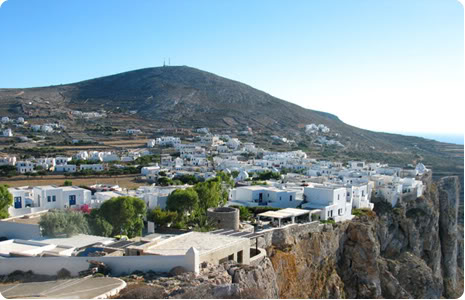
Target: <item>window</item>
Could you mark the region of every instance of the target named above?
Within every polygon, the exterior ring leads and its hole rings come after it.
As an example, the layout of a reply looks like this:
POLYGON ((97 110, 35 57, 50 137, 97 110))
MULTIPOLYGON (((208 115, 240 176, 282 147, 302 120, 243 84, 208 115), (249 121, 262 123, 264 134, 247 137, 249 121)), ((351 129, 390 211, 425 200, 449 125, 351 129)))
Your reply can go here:
POLYGON ((56 197, 54 194, 52 197, 52 202, 56 202, 56 197))
POLYGON ((293 198, 291 194, 290 196, 290 201, 292 201, 292 197, 293 198))
POLYGON ((47 202, 51 202, 51 196, 47 196, 47 202))
POLYGON ((337 200, 340 200, 340 195, 338 193, 337 198, 337 200))

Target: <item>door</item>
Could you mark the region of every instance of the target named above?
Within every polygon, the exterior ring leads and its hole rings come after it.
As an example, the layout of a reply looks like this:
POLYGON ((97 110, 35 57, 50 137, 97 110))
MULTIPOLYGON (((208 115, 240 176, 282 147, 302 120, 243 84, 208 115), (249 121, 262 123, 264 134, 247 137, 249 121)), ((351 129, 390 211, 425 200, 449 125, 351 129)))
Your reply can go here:
POLYGON ((21 197, 15 197, 14 200, 14 205, 15 209, 19 209, 22 208, 22 204, 21 197))
POLYGON ((76 205, 76 195, 70 195, 69 198, 69 206, 71 207, 72 205, 76 205))
POLYGON ((263 194, 261 193, 259 193, 259 202, 260 204, 263 200, 263 194))

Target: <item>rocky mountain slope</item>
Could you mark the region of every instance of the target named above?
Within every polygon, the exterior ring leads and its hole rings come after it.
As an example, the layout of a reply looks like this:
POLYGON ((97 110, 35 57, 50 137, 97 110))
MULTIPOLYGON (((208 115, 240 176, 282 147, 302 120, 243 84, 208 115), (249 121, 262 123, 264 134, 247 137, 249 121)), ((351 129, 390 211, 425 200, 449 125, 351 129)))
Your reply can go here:
POLYGON ((260 246, 266 248, 269 256, 257 266, 245 266, 232 263, 216 266, 205 265, 197 279, 191 274, 183 274, 170 279, 162 278, 148 279, 141 276, 137 284, 122 292, 118 297, 153 296, 153 291, 166 298, 389 298, 456 298, 463 294, 463 239, 457 231, 458 191, 457 177, 447 177, 434 184, 429 175, 423 178, 428 187, 423 197, 406 194, 395 208, 378 200, 375 205, 375 212, 366 214, 349 221, 333 225, 296 225, 273 231, 266 235, 260 246))
POLYGON ((272 96, 242 83, 224 78, 217 75, 186 66, 171 66, 167 67, 147 68, 65 85, 20 89, 0 89, 0 114, 15 117, 24 115, 33 123, 42 123, 46 121, 60 121, 68 126, 70 130, 84 130, 87 124, 76 122, 71 115, 72 110, 91 112, 105 111, 109 117, 101 122, 121 127, 146 125, 152 128, 179 127, 191 128, 196 126, 237 131, 250 127, 256 133, 255 137, 276 134, 305 143, 309 138, 304 129, 305 124, 323 124, 330 128, 330 137, 342 143, 347 151, 355 151, 378 152, 411 156, 415 153, 427 160, 432 156, 443 159, 454 158, 456 154, 445 150, 443 144, 420 138, 368 131, 345 124, 332 114, 303 108, 299 106, 272 96), (118 123, 118 120, 131 115, 131 122, 118 123))

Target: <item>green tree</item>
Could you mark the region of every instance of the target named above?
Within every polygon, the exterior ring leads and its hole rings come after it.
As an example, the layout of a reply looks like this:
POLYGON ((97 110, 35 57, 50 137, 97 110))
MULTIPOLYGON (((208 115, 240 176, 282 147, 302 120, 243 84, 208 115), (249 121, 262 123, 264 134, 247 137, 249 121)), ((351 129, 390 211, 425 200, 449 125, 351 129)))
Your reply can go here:
POLYGON ((70 180, 65 180, 64 182, 64 186, 72 186, 72 181, 70 180))
POLYGON ((162 227, 166 227, 166 226, 175 222, 179 219, 179 215, 178 215, 177 211, 162 210, 162 209, 157 207, 149 212, 147 218, 148 221, 154 222, 157 226, 162 227))
POLYGON ((133 237, 142 235, 143 223, 143 217, 146 213, 146 206, 144 200, 134 197, 122 196, 120 197, 116 197, 106 201, 102 204, 99 210, 99 215, 103 217, 108 222, 113 226, 112 235, 124 234, 131 238, 133 237))
POLYGON ((9 207, 13 205, 13 198, 12 194, 8 191, 8 186, 6 185, 0 185, 0 219, 3 219, 9 217, 9 213, 8 212, 9 207))
POLYGON ((213 180, 209 180, 205 182, 199 183, 194 186, 194 188, 198 195, 199 199, 199 209, 201 214, 206 214, 207 210, 212 207, 217 207, 224 202, 224 196, 222 192, 221 185, 221 181, 214 179, 213 180))
POLYGON ((42 235, 49 237, 56 237, 60 235, 64 234, 69 237, 80 233, 85 234, 89 234, 89 228, 87 220, 83 213, 69 210, 64 211, 50 212, 42 216, 39 222, 39 225, 42 231, 42 235))
POLYGON ((90 232, 94 235, 110 237, 112 234, 113 230, 113 226, 100 215, 100 210, 98 209, 92 209, 90 213, 91 214, 86 215, 89 225, 90 232))
POLYGON ((196 191, 192 188, 188 188, 186 189, 180 189, 176 190, 169 195, 167 201, 166 206, 168 211, 176 211, 182 214, 189 213, 197 210, 199 203, 199 197, 196 191))
POLYGON ((251 212, 246 207, 242 206, 239 207, 240 215, 240 220, 243 221, 249 220, 252 216, 251 212))

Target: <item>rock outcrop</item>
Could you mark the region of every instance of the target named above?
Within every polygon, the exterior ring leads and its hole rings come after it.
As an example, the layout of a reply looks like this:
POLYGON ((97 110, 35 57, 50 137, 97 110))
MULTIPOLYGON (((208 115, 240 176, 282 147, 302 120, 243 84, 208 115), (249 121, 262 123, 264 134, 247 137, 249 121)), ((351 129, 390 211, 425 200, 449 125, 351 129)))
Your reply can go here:
POLYGON ((305 225, 307 229, 295 227, 277 230, 268 239, 268 251, 276 273, 281 298, 424 298, 457 297, 463 293, 463 251, 458 251, 457 226, 457 205, 458 193, 457 177, 443 178, 438 184, 434 184, 429 173, 423 178, 426 188, 423 196, 417 198, 415 194, 405 194, 394 209, 383 201, 376 202, 374 211, 351 221, 328 226, 320 226, 309 229, 310 225, 305 225))

